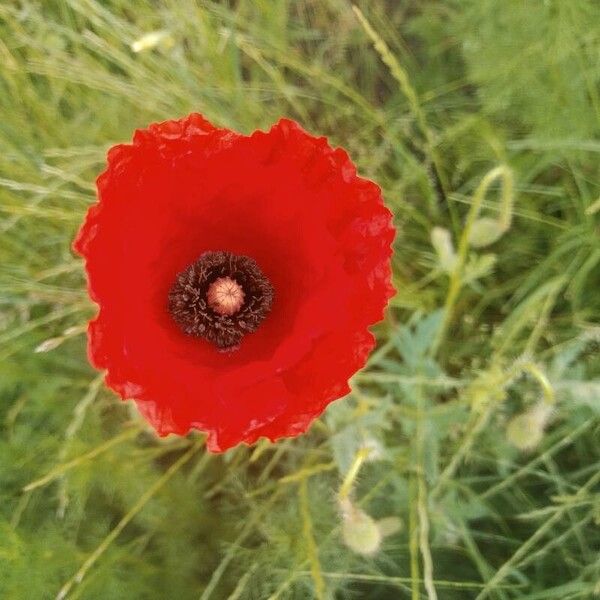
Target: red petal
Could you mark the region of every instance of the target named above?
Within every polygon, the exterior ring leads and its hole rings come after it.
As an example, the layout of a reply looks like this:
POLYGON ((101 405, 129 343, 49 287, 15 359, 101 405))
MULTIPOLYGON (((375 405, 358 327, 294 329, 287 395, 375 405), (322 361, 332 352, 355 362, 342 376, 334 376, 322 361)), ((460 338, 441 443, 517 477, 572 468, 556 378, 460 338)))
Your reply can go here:
POLYGON ((117 145, 108 152, 108 168, 98 179, 98 203, 91 207, 73 246, 86 260, 90 295, 101 307, 89 330, 89 355, 94 366, 108 370, 106 383, 124 398, 135 398, 142 413, 160 434, 185 433, 192 427, 208 431, 211 450, 223 450, 243 441, 249 443, 264 435, 272 439, 302 433, 328 403, 348 393, 347 379, 363 365, 375 342, 367 327, 382 318, 384 309, 393 292, 390 281, 390 246, 394 236, 390 212, 384 207, 378 186, 359 177, 345 151, 332 149, 325 138, 313 138, 292 121, 282 120, 269 131, 246 136, 212 126, 198 114, 179 121, 167 121, 136 132, 132 145, 117 145), (184 335, 168 315, 166 297, 176 275, 206 250, 224 250, 253 257, 276 289, 273 310, 257 331, 244 337, 239 351, 223 354, 206 341, 184 335))

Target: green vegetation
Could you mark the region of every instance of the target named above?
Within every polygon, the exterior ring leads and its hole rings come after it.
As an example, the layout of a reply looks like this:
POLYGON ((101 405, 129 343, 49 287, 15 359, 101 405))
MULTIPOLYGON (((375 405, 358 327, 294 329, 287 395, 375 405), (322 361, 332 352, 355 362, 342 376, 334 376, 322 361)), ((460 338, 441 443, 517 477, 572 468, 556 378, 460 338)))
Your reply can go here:
POLYGON ((282 599, 293 598, 567 600, 600 596, 600 27, 596 0, 361 0, 356 11, 347 0, 4 0, 0 6, 0 597, 4 599, 282 599), (143 424, 132 405, 118 401, 86 361, 84 330, 95 309, 87 298, 81 261, 72 255, 69 244, 95 192, 94 179, 103 168, 106 149, 152 121, 182 116, 199 111, 213 122, 246 132, 267 127, 284 114, 347 148, 362 173, 380 183, 399 229, 394 260, 397 293, 385 322, 376 327, 379 344, 366 369, 354 378, 352 395, 331 406, 305 437, 207 456, 200 435, 158 440, 143 424))

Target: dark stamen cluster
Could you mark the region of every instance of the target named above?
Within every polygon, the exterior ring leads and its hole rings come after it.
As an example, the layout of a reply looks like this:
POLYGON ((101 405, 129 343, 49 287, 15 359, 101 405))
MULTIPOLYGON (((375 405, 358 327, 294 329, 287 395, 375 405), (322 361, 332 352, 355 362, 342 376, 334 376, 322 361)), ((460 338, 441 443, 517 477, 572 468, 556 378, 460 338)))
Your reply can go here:
POLYGON ((255 331, 271 309, 275 290, 252 258, 223 251, 211 251, 203 254, 192 264, 178 274, 168 296, 168 309, 173 319, 186 334, 205 338, 222 350, 233 350, 238 347, 244 335, 255 331), (212 284, 219 285, 220 281, 232 282, 242 288, 243 294, 239 294, 240 306, 233 314, 225 314, 209 302, 208 294, 212 284))

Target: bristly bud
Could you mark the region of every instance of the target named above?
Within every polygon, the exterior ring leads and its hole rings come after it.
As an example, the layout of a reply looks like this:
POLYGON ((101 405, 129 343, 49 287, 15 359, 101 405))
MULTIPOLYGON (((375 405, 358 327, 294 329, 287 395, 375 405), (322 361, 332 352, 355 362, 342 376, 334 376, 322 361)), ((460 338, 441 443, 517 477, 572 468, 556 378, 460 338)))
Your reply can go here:
POLYGON ((445 272, 450 273, 454 270, 457 258, 451 239, 450 233, 447 229, 435 226, 431 232, 431 242, 438 256, 439 263, 441 267, 445 272))
POLYGON ((356 553, 368 556, 374 555, 379 550, 383 537, 382 531, 373 518, 363 511, 353 505, 349 499, 340 502, 340 506, 342 514, 342 534, 345 545, 356 553))
POLYGON ((170 48, 174 45, 175 41, 169 31, 163 30, 149 32, 137 39, 130 44, 130 48, 135 54, 143 51, 150 50, 158 46, 161 46, 166 49, 170 48))
POLYGON ((65 337, 58 337, 50 338, 39 344, 34 350, 35 353, 41 353, 51 351, 59 346, 65 341, 65 337))
POLYGON ((339 503, 342 519, 342 535, 345 545, 353 551, 364 556, 372 556, 378 551, 384 538, 394 534, 402 529, 402 521, 396 517, 389 517, 376 521, 364 511, 354 505, 349 498, 339 499, 339 503))
POLYGON ((504 234, 506 230, 499 221, 488 217, 484 217, 479 219, 478 219, 473 223, 469 239, 471 245, 476 248, 480 248, 485 247, 494 243, 504 234))
POLYGON ((548 404, 540 402, 525 412, 512 418, 508 424, 506 434, 509 442, 522 451, 530 451, 536 448, 542 440, 545 428, 552 413, 552 409, 548 404))

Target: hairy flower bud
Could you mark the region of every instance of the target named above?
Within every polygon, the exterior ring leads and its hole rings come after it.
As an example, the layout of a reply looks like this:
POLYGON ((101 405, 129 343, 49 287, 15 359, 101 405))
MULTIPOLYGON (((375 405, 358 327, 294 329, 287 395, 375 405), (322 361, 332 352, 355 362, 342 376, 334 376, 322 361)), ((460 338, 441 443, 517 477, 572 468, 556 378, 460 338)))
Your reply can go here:
POLYGON ((369 556, 374 554, 379 550, 383 537, 382 531, 374 519, 362 510, 354 506, 348 499, 341 503, 342 515, 342 532, 343 540, 347 547, 359 554, 369 556))
POLYGON ((514 417, 509 421, 506 434, 509 442, 522 451, 530 451, 536 448, 542 440, 545 427, 551 414, 552 410, 546 403, 539 403, 527 411, 514 417))

